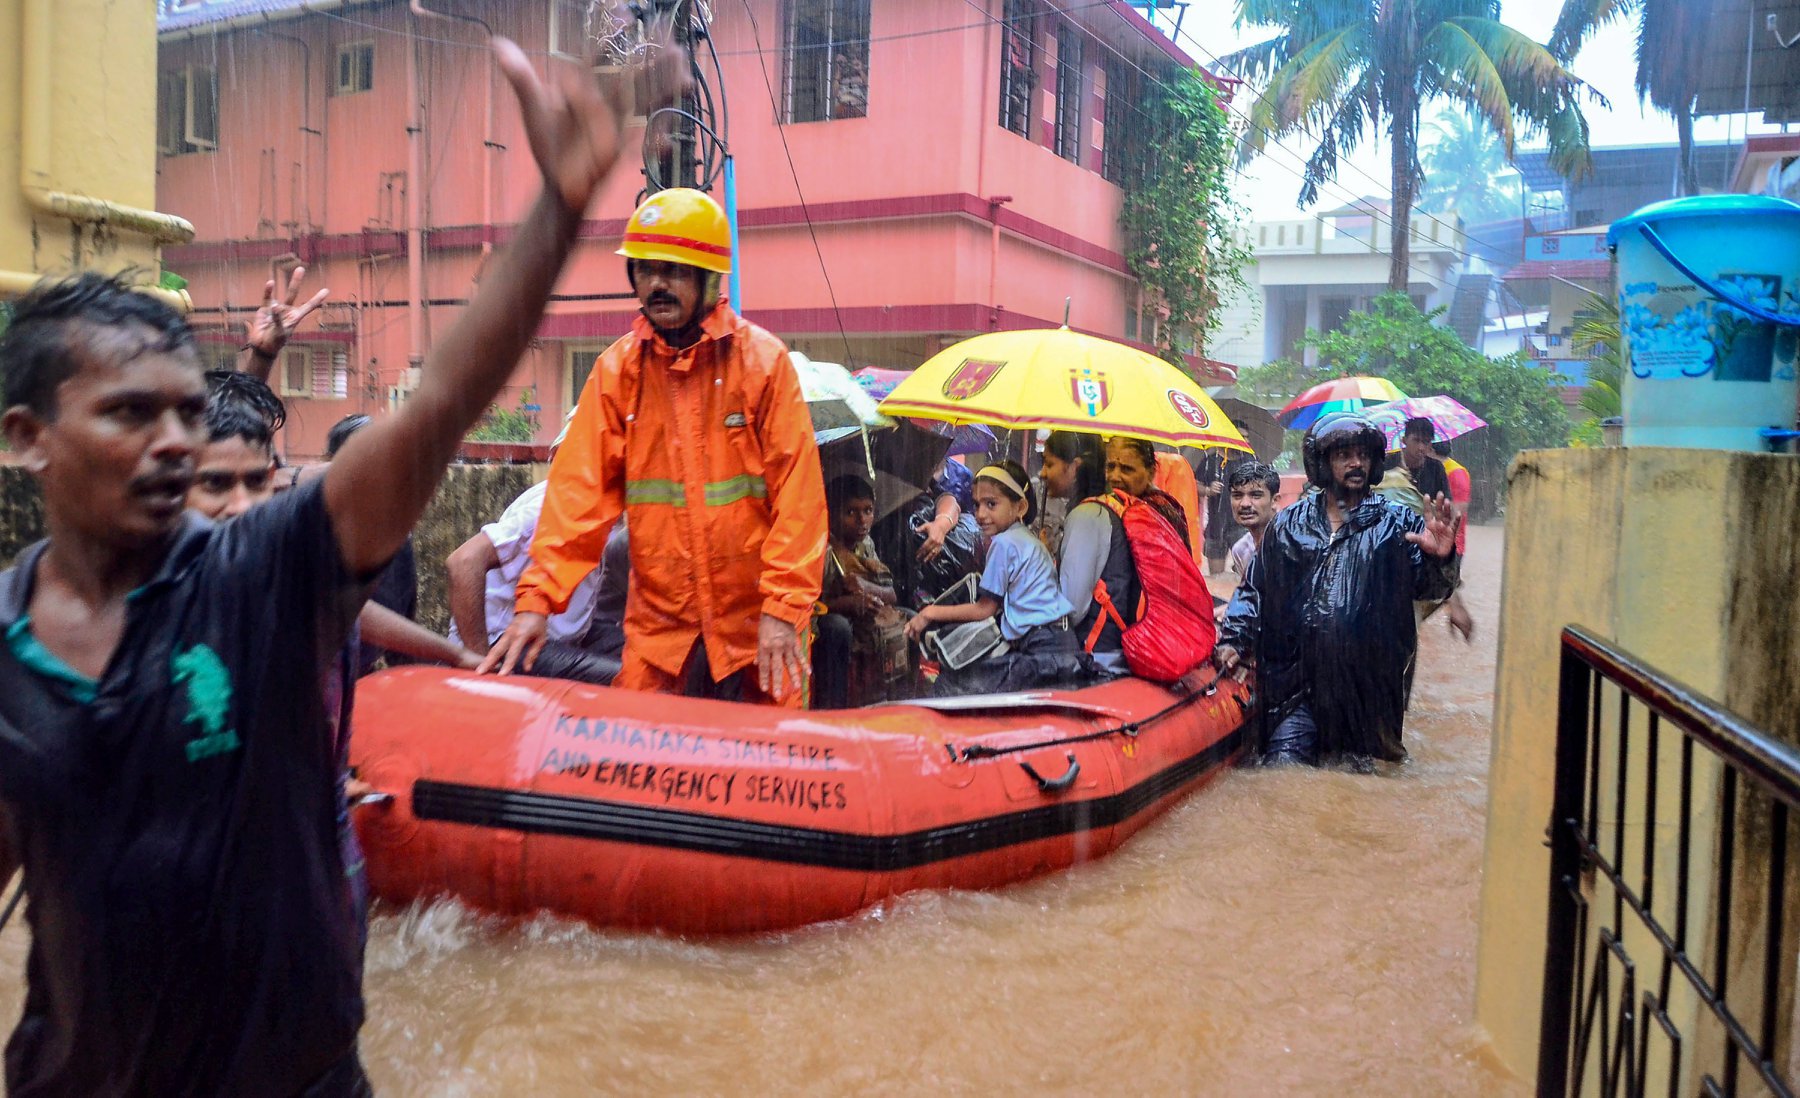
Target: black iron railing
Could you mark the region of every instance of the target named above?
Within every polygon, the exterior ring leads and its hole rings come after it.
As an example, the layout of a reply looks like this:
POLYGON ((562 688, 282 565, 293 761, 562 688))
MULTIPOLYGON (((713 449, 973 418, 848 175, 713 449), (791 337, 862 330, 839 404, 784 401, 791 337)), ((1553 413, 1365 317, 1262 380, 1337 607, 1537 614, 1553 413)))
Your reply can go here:
POLYGON ((1549 910, 1538 1083, 1539 1096, 1574 1094, 1640 1095, 1665 1076, 1667 1094, 1794 1093, 1796 944, 1795 879, 1788 874, 1790 832, 1800 808, 1800 751, 1772 739, 1715 703, 1576 627, 1563 632, 1554 798, 1550 830, 1549 910))

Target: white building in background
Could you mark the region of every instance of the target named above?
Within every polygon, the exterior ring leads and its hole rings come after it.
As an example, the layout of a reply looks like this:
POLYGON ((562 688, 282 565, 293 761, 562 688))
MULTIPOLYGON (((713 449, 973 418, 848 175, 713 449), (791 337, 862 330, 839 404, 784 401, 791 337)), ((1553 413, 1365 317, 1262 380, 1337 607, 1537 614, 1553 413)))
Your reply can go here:
MULTIPOLYGON (((1294 356, 1295 346, 1308 329, 1333 332, 1349 314, 1366 310, 1373 298, 1387 291, 1392 233, 1386 200, 1365 199, 1349 207, 1299 219, 1251 222, 1246 230, 1253 261, 1243 271, 1250 293, 1221 309, 1206 348, 1208 356, 1244 367, 1294 356)), ((1423 310, 1451 304, 1469 251, 1459 220, 1452 216, 1429 216, 1415 211, 1411 227, 1413 279, 1407 292, 1423 310)), ((1473 342, 1485 317, 1488 283, 1484 275, 1465 340, 1473 342)))

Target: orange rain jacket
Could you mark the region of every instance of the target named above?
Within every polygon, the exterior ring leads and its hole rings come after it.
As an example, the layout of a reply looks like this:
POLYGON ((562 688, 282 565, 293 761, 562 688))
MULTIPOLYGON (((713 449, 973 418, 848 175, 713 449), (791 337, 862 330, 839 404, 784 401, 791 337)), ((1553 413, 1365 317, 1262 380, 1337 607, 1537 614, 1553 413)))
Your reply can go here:
POLYGON ((797 373, 781 340, 719 304, 703 321, 700 341, 681 352, 668 346, 641 315, 630 332, 600 355, 552 468, 529 565, 518 584, 517 611, 549 614, 565 608, 573 591, 600 558, 608 533, 621 512, 628 514, 632 575, 624 623, 628 667, 633 654, 670 676, 679 674, 697 638, 703 638, 715 682, 755 662, 760 616, 766 613, 805 631, 821 592, 828 523, 819 458, 797 373))
MULTIPOLYGON (((1187 527, 1186 534, 1191 554, 1197 566, 1205 573, 1203 522, 1201 511, 1201 499, 1195 474, 1185 458, 1176 454, 1158 452, 1152 486, 1176 499, 1186 513, 1187 527)), ((1218 501, 1213 500, 1213 506, 1223 505, 1218 501)))

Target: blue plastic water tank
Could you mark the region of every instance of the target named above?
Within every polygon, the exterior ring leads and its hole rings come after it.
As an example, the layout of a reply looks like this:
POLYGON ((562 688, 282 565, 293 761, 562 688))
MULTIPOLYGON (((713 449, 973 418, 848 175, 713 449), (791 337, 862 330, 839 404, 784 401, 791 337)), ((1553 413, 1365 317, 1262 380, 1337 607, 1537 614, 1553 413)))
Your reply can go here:
POLYGON ((1622 392, 1625 444, 1745 450, 1767 449, 1762 428, 1794 428, 1796 417, 1796 349, 1800 344, 1800 327, 1761 319, 1743 306, 1800 320, 1800 204, 1766 196, 1722 195, 1684 198, 1652 204, 1612 224, 1607 237, 1617 256, 1622 329, 1627 366, 1622 392))

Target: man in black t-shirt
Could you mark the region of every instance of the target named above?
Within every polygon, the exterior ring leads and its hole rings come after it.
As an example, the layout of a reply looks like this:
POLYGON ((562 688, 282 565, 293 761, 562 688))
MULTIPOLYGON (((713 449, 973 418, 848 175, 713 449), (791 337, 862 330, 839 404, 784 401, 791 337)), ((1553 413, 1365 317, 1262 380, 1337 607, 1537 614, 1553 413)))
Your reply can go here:
MULTIPOLYGON (((0 880, 22 864, 32 933, 25 1006, 5 1052, 6 1089, 12 1094, 368 1094, 355 1046, 362 1015, 360 942, 336 828, 337 777, 320 669, 340 647, 376 573, 389 562, 426 506, 461 438, 505 383, 531 338, 588 207, 618 158, 624 112, 617 85, 575 80, 551 93, 515 44, 497 39, 498 62, 515 89, 545 188, 472 302, 426 356, 423 384, 404 408, 354 437, 323 476, 219 525, 187 512, 208 395, 193 334, 181 316, 98 274, 42 287, 18 302, 0 352, 6 439, 41 485, 48 539, 25 552, 0 581, 0 880)), ((676 89, 680 50, 661 50, 662 86, 676 89)))
POLYGON ((1442 497, 1447 500, 1450 496, 1450 487, 1447 472, 1442 462, 1433 455, 1432 446, 1436 429, 1429 418, 1415 417, 1405 423, 1402 439, 1402 445, 1397 464, 1404 469, 1421 495, 1429 502, 1442 497))

